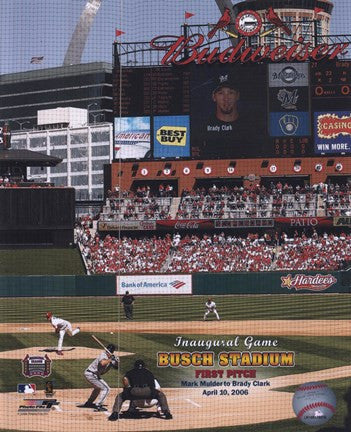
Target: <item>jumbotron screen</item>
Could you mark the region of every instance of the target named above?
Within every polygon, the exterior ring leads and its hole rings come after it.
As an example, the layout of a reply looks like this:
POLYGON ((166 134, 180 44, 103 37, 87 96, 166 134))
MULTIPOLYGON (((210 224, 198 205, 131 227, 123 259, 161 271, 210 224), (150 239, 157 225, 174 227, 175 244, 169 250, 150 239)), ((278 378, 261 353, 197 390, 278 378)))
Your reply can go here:
POLYGON ((329 61, 321 63, 240 64, 236 65, 216 64, 196 65, 181 67, 123 68, 121 78, 117 69, 114 74, 115 140, 115 159, 197 158, 202 159, 269 157, 298 157, 328 154, 351 154, 351 86, 350 61, 329 61))

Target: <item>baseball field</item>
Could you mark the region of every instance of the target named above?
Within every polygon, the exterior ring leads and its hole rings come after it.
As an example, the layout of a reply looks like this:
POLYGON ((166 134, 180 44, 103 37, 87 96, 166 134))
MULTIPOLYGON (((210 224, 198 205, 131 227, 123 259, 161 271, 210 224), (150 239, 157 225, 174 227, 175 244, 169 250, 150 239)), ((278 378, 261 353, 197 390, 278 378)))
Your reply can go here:
MULTIPOLYGON (((204 305, 207 298, 203 296, 187 296, 177 297, 159 296, 137 297, 134 310, 134 321, 126 321, 117 297, 53 298, 1 298, 0 303, 0 430, 61 432, 64 424, 65 431, 84 430, 88 432, 103 430, 140 431, 190 430, 209 431, 262 432, 280 431, 289 432, 316 432, 319 428, 306 425, 297 420, 292 408, 293 393, 300 384, 312 381, 324 381, 335 392, 337 399, 336 413, 327 424, 342 427, 347 411, 344 396, 351 386, 351 365, 350 322, 351 296, 346 294, 292 295, 213 296, 221 319, 217 322, 213 316, 207 321, 203 321, 204 305), (177 347, 179 338, 197 343, 217 340, 226 341, 238 338, 238 345, 230 350, 242 351, 249 350, 244 341, 249 335, 254 341, 277 340, 277 346, 269 351, 295 352, 295 363, 293 367, 250 367, 256 370, 256 380, 269 383, 269 387, 250 387, 247 392, 235 392, 236 388, 230 387, 229 393, 203 394, 215 388, 189 387, 183 384, 194 380, 196 367, 157 367, 157 352, 206 351, 206 348, 177 347), (168 421, 155 417, 155 407, 140 413, 139 418, 123 418, 116 423, 106 421, 115 397, 119 392, 123 373, 130 369, 137 358, 142 358, 158 380, 168 399, 173 419, 168 421), (120 372, 111 371, 104 377, 112 389, 107 401, 107 413, 76 407, 87 399, 91 389, 82 372, 101 351, 92 337, 93 333, 104 343, 117 344, 121 362, 120 372), (43 391, 46 379, 53 381, 56 399, 61 403, 47 415, 21 415, 16 412, 24 396, 15 392, 19 383, 36 383, 37 389, 36 398, 46 397, 43 391), (51 350, 57 345, 57 336, 45 318, 46 311, 52 311, 54 315, 70 321, 74 327, 80 326, 81 332, 72 338, 66 334, 64 341, 65 354, 61 357, 51 350), (25 378, 22 374, 22 359, 27 355, 43 355, 47 353, 52 361, 52 374, 47 378, 25 378)), ((215 355, 224 348, 210 347, 215 355)), ((257 350, 269 350, 255 346, 257 350)))

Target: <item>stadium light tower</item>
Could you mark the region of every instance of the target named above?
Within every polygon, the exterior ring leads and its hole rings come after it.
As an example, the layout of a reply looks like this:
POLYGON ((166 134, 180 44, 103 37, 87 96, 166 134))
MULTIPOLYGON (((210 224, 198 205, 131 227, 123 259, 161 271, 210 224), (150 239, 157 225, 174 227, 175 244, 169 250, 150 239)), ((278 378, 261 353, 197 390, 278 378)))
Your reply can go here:
POLYGON ((100 7, 102 0, 88 0, 77 24, 66 52, 63 64, 64 66, 81 63, 82 56, 89 33, 93 23, 95 17, 100 7))

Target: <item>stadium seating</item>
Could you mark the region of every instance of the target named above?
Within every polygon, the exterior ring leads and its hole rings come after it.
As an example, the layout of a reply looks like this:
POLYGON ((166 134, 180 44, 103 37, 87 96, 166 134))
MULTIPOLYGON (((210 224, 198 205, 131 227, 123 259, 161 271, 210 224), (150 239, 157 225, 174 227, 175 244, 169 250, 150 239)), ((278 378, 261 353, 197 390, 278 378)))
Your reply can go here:
POLYGON ((108 235, 103 239, 97 234, 92 236, 89 229, 82 223, 77 230, 77 237, 89 271, 93 273, 156 273, 165 272, 174 273, 213 272, 264 271, 273 270, 336 270, 342 268, 346 262, 351 262, 351 236, 344 233, 338 235, 330 234, 319 235, 315 232, 309 237, 302 233, 301 237, 296 233, 294 238, 289 238, 284 232, 280 240, 271 238, 268 234, 261 236, 251 233, 244 237, 231 234, 217 234, 187 235, 182 237, 178 234, 170 235, 135 238, 124 236, 120 238, 108 235))
MULTIPOLYGON (((344 267, 345 263, 351 262, 351 236, 343 232, 319 234, 315 231, 297 233, 293 236, 284 232, 272 239, 268 233, 263 234, 251 233, 244 236, 237 232, 192 234, 182 236, 178 233, 159 236, 145 236, 141 238, 107 236, 103 238, 94 230, 91 217, 84 217, 77 226, 76 235, 85 262, 90 273, 156 273, 165 272, 174 273, 288 270, 336 270, 344 267)), ((161 185, 158 191, 151 192, 149 186, 141 186, 135 191, 119 191, 109 192, 107 200, 99 216, 99 221, 177 219, 237 219, 291 217, 351 216, 351 185, 327 185, 322 183, 311 186, 295 186, 279 183, 267 186, 255 185, 250 188, 239 187, 223 187, 197 188, 193 190, 184 190, 181 197, 176 200, 172 189, 169 185, 161 185)))
POLYGON ((174 196, 173 191, 168 189, 169 185, 163 188, 153 195, 148 187, 141 187, 134 191, 110 192, 100 216, 100 221, 133 220, 181 219, 236 219, 290 217, 302 217, 347 216, 351 215, 350 205, 351 199, 351 185, 329 185, 321 184, 310 186, 294 186, 287 184, 283 185, 279 183, 268 186, 256 185, 250 188, 238 187, 225 187, 197 188, 193 190, 184 190, 178 204, 174 196))

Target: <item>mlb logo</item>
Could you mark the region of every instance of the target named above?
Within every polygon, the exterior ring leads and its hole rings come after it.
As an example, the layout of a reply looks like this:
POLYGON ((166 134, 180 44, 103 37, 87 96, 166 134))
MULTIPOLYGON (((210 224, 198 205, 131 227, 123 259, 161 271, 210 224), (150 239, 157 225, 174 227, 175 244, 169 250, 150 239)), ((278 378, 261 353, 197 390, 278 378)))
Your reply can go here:
POLYGON ((26 394, 34 394, 36 391, 36 384, 18 384, 17 387, 17 393, 26 394))

